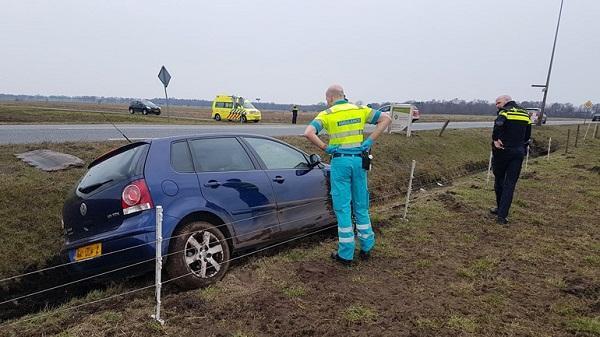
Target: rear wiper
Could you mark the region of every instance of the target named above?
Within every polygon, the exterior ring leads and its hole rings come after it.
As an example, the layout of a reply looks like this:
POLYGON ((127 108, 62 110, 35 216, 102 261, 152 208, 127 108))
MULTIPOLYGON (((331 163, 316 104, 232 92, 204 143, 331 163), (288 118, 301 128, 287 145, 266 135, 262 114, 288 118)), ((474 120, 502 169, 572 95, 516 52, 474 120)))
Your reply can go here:
POLYGON ((86 194, 95 190, 103 185, 113 181, 113 179, 110 179, 103 182, 98 183, 83 187, 78 188, 78 192, 79 191, 86 194))

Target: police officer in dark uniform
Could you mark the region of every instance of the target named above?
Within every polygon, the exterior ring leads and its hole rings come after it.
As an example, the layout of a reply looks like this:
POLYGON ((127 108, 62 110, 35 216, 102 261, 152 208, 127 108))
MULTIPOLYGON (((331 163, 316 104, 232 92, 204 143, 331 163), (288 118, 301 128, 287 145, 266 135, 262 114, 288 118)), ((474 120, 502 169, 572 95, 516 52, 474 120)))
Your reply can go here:
POLYGON ((296 124, 298 112, 298 108, 297 105, 294 105, 292 109, 292 124, 296 124))
POLYGON ((508 225, 507 218, 512 201, 516 184, 520 174, 522 164, 531 135, 531 120, 526 110, 517 105, 510 96, 504 95, 497 98, 495 103, 498 110, 498 115, 495 121, 492 137, 493 141, 492 146, 493 157, 492 161, 493 171, 495 178, 495 190, 497 207, 490 209, 491 213, 497 216, 496 222, 503 225, 508 225))

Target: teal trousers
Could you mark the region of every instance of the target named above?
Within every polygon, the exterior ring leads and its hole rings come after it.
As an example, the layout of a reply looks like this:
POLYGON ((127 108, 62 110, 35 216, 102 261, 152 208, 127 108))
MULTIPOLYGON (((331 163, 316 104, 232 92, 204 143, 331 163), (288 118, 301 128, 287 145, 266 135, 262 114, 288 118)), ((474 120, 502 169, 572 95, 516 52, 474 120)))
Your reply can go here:
POLYGON ((352 214, 356 222, 357 235, 360 243, 361 250, 367 252, 371 250, 375 243, 375 237, 372 228, 369 213, 369 196, 367 182, 367 171, 362 168, 362 159, 358 156, 343 156, 331 158, 331 172, 330 177, 332 201, 338 224, 338 235, 339 239, 338 250, 338 254, 341 258, 352 261, 355 248, 355 234, 352 221, 352 214))

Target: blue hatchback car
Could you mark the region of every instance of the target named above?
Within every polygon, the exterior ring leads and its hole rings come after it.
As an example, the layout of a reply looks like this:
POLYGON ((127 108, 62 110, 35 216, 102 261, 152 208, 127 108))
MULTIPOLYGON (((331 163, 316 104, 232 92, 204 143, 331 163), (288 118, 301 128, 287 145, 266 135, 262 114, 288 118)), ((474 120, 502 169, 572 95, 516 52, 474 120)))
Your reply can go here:
POLYGON ((322 164, 318 155, 310 155, 284 142, 265 136, 241 134, 213 134, 209 135, 171 137, 128 144, 103 155, 92 162, 65 202, 63 210, 65 237, 65 252, 77 272, 99 273, 122 268, 117 274, 132 274, 151 270, 155 265, 143 261, 152 261, 155 255, 155 206, 163 206, 163 253, 169 278, 177 278, 174 282, 182 288, 189 289, 208 285, 220 279, 228 269, 230 260, 235 252, 280 241, 325 227, 335 222, 329 199, 329 166, 322 164))

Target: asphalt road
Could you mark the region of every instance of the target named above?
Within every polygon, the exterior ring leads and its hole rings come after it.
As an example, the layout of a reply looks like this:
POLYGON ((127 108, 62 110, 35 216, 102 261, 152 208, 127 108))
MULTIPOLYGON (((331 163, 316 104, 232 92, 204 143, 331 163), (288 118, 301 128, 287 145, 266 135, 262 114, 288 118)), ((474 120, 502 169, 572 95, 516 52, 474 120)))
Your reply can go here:
MULTIPOLYGON (((101 141, 123 139, 120 134, 111 124, 67 124, 53 125, 41 124, 39 125, 0 125, 0 144, 16 144, 50 142, 101 141)), ((306 125, 262 124, 252 124, 238 125, 223 122, 217 125, 156 125, 122 124, 116 125, 131 139, 140 139, 157 138, 178 135, 190 135, 208 133, 251 133, 271 136, 302 135, 306 125)), ((492 128, 492 122, 451 122, 447 129, 486 128, 492 128)), ((413 131, 441 129, 443 122, 418 123, 413 124, 413 131)), ((582 120, 573 120, 571 121, 548 121, 549 125, 581 124, 582 120)))

